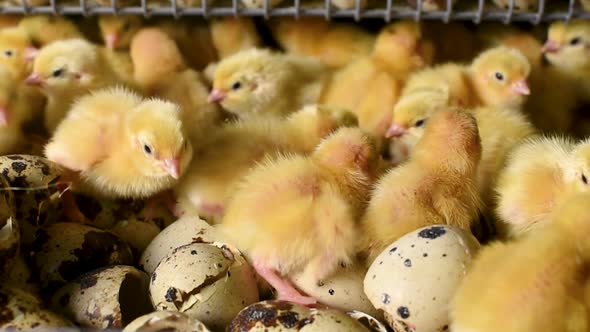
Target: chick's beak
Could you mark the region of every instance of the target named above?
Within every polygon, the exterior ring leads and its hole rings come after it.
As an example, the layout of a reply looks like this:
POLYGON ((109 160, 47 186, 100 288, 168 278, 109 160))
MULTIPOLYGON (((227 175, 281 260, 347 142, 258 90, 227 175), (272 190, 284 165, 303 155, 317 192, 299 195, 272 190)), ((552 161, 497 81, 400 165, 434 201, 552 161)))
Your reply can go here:
POLYGON ((208 102, 211 103, 219 102, 223 100, 226 96, 226 93, 222 91, 219 89, 213 89, 209 95, 208 98, 208 102))
POLYGON ((530 90, 526 80, 523 79, 516 82, 511 85, 511 90, 515 93, 521 95, 528 95, 530 94, 530 90))
POLYGON ((111 50, 116 48, 119 41, 119 38, 117 34, 113 33, 112 33, 105 36, 105 43, 107 47, 107 48, 111 49, 111 50))
POLYGON ((6 127, 8 124, 8 110, 6 107, 2 106, 0 106, 0 127, 6 127))
POLYGON ((43 78, 37 73, 33 72, 25 79, 25 83, 28 85, 35 86, 42 86, 44 83, 45 82, 43 78))
POLYGON ((405 134, 407 130, 406 128, 401 125, 397 124, 398 123, 393 123, 389 128, 387 132, 386 133, 386 138, 399 137, 405 134))
POLYGON ((26 47, 24 53, 24 59, 29 62, 32 62, 37 56, 40 50, 34 47, 26 47))
POLYGON ((560 48, 560 44, 556 42, 551 40, 547 40, 545 44, 543 46, 541 50, 542 53, 555 53, 559 51, 561 47, 560 48))
POLYGON ((163 166, 166 172, 175 179, 178 179, 180 176, 180 171, 181 165, 180 158, 176 157, 177 158, 165 159, 163 161, 163 166))

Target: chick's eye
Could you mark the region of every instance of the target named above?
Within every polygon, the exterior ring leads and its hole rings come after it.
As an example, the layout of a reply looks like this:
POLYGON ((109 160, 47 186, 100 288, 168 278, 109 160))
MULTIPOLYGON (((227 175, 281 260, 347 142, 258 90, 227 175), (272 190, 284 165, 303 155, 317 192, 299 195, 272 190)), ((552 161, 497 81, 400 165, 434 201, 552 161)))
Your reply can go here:
POLYGON ((495 75, 494 75, 497 80, 502 81, 504 80, 504 75, 502 73, 498 72, 496 72, 495 75))
POLYGON ((577 37, 570 39, 569 44, 573 46, 577 45, 581 43, 581 39, 580 37, 577 37))
POLYGON ((11 57, 13 55, 13 51, 11 50, 5 50, 4 53, 6 56, 11 57))
POLYGON ((415 127, 420 127, 424 125, 425 124, 425 120, 423 119, 421 119, 415 122, 415 127))
POLYGON ((150 146, 146 144, 144 144, 143 148, 145 153, 149 155, 153 154, 152 153, 152 150, 150 146))
POLYGON ((238 82, 233 83, 231 87, 232 90, 236 90, 240 89, 242 85, 241 82, 238 81, 238 82))
POLYGON ((52 72, 52 76, 55 77, 59 77, 63 74, 64 70, 60 68, 61 69, 57 69, 52 72))
POLYGON ((583 174, 581 175, 581 179, 584 184, 588 184, 588 180, 586 176, 583 174))

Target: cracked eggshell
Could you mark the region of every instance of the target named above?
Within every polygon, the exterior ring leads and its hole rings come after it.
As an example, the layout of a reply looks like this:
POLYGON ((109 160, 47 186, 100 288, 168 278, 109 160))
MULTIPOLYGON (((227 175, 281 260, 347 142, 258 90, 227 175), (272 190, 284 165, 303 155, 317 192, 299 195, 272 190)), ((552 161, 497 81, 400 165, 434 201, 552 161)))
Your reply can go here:
POLYGON ((329 279, 321 281, 316 281, 309 272, 310 270, 299 273, 289 278, 294 285, 302 291, 318 300, 319 302, 334 308, 346 311, 355 310, 366 312, 372 315, 379 316, 379 312, 370 302, 364 292, 363 287, 363 279, 367 270, 359 264, 347 267, 339 266, 329 279))
POLYGON ((211 244, 195 243, 179 247, 161 261, 152 274, 150 285, 150 294, 153 305, 158 310, 175 310, 186 314, 201 321, 214 330, 225 328, 242 308, 259 300, 257 287, 254 272, 239 252, 221 244, 211 244))
POLYGON ((5 156, 0 156, 0 173, 8 183, 10 187, 21 188, 25 188, 28 190, 18 190, 13 192, 16 210, 15 215, 22 230, 22 243, 27 246, 33 242, 35 231, 44 224, 48 224, 57 220, 57 204, 50 199, 52 195, 58 191, 58 189, 55 184, 62 173, 57 165, 46 159, 38 156, 26 155, 7 155, 5 156))
POLYGON ((379 320, 372 316, 360 311, 354 310, 346 313, 351 317, 356 320, 372 332, 389 332, 388 328, 379 320))
POLYGON ((135 257, 140 257, 143 252, 157 235, 160 233, 160 228, 156 225, 150 222, 134 220, 124 220, 117 223, 111 230, 111 231, 121 239, 130 245, 135 257))
POLYGON ((119 265, 98 269, 85 274, 61 288, 51 297, 51 305, 53 309, 63 314, 70 319, 80 325, 102 329, 121 329, 138 317, 148 313, 153 310, 149 297, 149 277, 146 273, 131 266, 119 265))
POLYGON ((39 298, 31 294, 17 288, 8 287, 4 284, 0 289, 0 331, 33 331, 37 330, 46 331, 50 329, 54 330, 68 328, 74 325, 63 317, 55 313, 45 309, 39 298))
POLYGON ((375 307, 384 311, 387 322, 396 331, 447 331, 450 325, 448 309, 457 287, 464 277, 471 262, 480 245, 471 233, 455 227, 443 225, 423 227, 405 235, 386 248, 375 260, 370 267, 365 277, 364 288, 366 294, 375 307))
POLYGON ((241 310, 228 327, 226 332, 285 332, 289 331, 312 332, 336 331, 343 332, 369 332, 364 326, 344 313, 336 310, 325 310, 311 309, 303 306, 288 302, 287 301, 265 301, 253 304, 241 310))
POLYGON ((187 216, 179 219, 159 233, 150 243, 144 251, 140 260, 140 267, 150 275, 161 260, 177 248, 184 245, 192 243, 210 243, 219 239, 213 227, 203 220, 195 216, 187 216))
POLYGON ((154 332, 167 331, 190 332, 210 332, 210 330, 201 322, 182 313, 173 311, 156 311, 140 317, 136 319, 124 328, 122 332, 154 332))
POLYGON ((75 279, 85 273, 101 267, 113 265, 133 265, 133 259, 131 251, 128 245, 112 233, 89 226, 76 223, 57 223, 41 229, 37 233, 37 237, 33 246, 34 250, 34 259, 42 286, 49 291, 54 290, 66 283, 75 279))

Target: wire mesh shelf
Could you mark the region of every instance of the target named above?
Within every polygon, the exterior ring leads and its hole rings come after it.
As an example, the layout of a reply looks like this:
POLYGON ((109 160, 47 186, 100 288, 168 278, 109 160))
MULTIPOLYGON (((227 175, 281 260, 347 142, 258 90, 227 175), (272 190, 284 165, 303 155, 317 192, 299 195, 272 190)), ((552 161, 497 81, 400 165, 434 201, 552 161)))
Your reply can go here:
POLYGON ((0 8, 0 14, 42 14, 65 15, 142 15, 146 17, 155 16, 202 16, 206 17, 227 16, 291 17, 314 16, 329 18, 353 18, 358 21, 364 19, 382 19, 388 22, 394 19, 402 19, 456 21, 471 21, 478 23, 482 21, 521 22, 539 23, 549 21, 579 19, 590 19, 590 12, 585 11, 577 0, 540 0, 532 6, 530 11, 523 12, 518 10, 517 0, 509 0, 503 8, 496 7, 492 0, 468 0, 454 4, 452 0, 443 0, 439 9, 429 11, 424 4, 441 0, 414 0, 414 6, 409 5, 405 0, 369 0, 369 6, 363 7, 362 0, 358 0, 348 9, 339 8, 332 0, 285 0, 276 6, 272 6, 272 0, 249 0, 249 2, 260 2, 258 9, 245 6, 241 0, 128 0, 80 0, 76 2, 57 0, 8 0, 0 8), (192 6, 183 5, 186 2, 192 2, 192 6))

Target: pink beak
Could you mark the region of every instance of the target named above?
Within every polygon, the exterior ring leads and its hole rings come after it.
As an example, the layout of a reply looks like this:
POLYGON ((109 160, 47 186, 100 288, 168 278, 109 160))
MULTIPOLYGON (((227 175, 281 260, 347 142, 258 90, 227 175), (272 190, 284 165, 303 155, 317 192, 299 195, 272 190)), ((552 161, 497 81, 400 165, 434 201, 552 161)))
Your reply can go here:
POLYGON ((511 90, 515 93, 522 95, 530 95, 530 90, 526 80, 521 80, 516 82, 511 85, 511 90))
POLYGON ((26 47, 25 50, 24 58, 26 61, 31 62, 36 58, 39 53, 39 49, 38 49, 34 47, 26 47))
POLYGON ((8 109, 5 107, 0 107, 0 127, 6 127, 8 124, 8 109))
POLYGON ((164 165, 164 169, 165 169, 167 173, 175 179, 178 179, 180 176, 180 159, 178 158, 175 158, 171 159, 166 159, 163 161, 164 165))
POLYGON ((42 86, 44 83, 45 82, 43 78, 37 73, 33 72, 25 79, 25 83, 28 85, 35 86, 42 86))
POLYGON ((118 35, 114 33, 112 33, 105 36, 105 43, 107 47, 108 48, 112 50, 116 48, 119 41, 118 35))
POLYGON ((545 44, 543 46, 541 50, 542 53, 554 53, 559 51, 561 47, 557 42, 551 40, 547 40, 545 44))
POLYGON ((208 102, 211 103, 219 102, 223 100, 226 96, 226 93, 218 89, 213 89, 209 95, 208 98, 208 102))
POLYGON ((387 137, 385 138, 399 137, 406 133, 407 129, 399 124, 393 123, 389 128, 385 135, 387 137))

